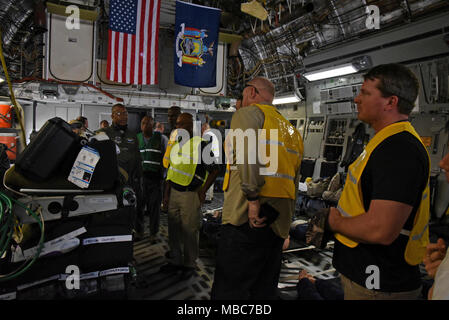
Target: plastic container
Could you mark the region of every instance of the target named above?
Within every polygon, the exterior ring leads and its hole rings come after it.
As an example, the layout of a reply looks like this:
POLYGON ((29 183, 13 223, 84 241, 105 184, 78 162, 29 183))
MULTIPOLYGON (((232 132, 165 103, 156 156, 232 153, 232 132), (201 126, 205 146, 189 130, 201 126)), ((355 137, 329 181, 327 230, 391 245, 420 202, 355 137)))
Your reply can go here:
POLYGON ((17 134, 13 133, 0 133, 0 143, 5 144, 7 147, 7 155, 10 160, 14 160, 16 159, 17 147, 17 141, 18 137, 17 134))
POLYGON ((11 128, 12 126, 12 107, 9 105, 4 104, 0 104, 0 128, 11 128))

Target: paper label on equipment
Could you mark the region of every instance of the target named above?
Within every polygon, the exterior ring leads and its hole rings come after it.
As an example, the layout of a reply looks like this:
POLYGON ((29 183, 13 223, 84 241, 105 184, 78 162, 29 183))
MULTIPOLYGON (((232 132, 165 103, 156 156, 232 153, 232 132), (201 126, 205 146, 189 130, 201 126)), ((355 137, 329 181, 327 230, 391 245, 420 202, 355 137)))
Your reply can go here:
POLYGON ((88 146, 84 146, 79 153, 70 173, 68 180, 81 188, 88 188, 92 177, 94 172, 95 167, 99 160, 100 156, 98 151, 88 146))
POLYGON ((84 245, 88 245, 100 243, 104 243, 123 242, 127 242, 132 241, 132 235, 122 235, 120 236, 111 236, 97 237, 84 239, 82 244, 84 245))
POLYGON ((129 273, 129 267, 123 267, 119 268, 114 268, 102 271, 101 271, 99 275, 100 277, 108 275, 124 273, 129 273))
POLYGON ((112 203, 114 202, 112 198, 113 197, 96 197, 92 198, 89 198, 88 201, 89 203, 94 204, 101 204, 112 203))
POLYGON ((1 295, 0 296, 0 300, 15 300, 17 296, 17 292, 12 292, 10 293, 5 294, 1 295))
MULTIPOLYGON (((99 271, 95 271, 95 272, 86 273, 84 274, 80 274, 79 279, 80 281, 85 280, 87 280, 97 278, 99 277, 99 271)), ((62 281, 66 281, 66 280, 69 276, 69 274, 61 274, 59 280, 62 281)))
POLYGON ((87 274, 81 274, 80 276, 80 280, 85 280, 97 278, 99 277, 99 271, 94 271, 96 272, 85 273, 87 274))
MULTIPOLYGON (((62 236, 52 240, 44 243, 40 255, 40 257, 45 255, 53 251, 58 249, 62 249, 67 241, 71 240, 84 233, 88 231, 84 228, 86 227, 82 227, 62 236)), ((23 251, 23 253, 19 246, 14 253, 12 258, 12 262, 18 262, 24 260, 29 259, 36 255, 39 245, 34 247, 30 248, 23 251)))
POLYGON ((313 114, 320 114, 321 112, 321 102, 319 101, 315 101, 317 102, 313 102, 313 114))

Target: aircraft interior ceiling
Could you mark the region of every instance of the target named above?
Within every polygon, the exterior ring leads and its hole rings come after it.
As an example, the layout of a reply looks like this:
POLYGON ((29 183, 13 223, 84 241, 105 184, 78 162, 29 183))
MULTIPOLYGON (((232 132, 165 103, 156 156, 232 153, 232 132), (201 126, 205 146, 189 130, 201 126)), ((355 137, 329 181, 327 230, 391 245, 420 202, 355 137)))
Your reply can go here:
MULTIPOLYGON (((242 41, 234 43, 229 49, 227 71, 228 96, 237 96, 245 82, 257 75, 265 76, 275 83, 277 94, 289 93, 295 90, 297 84, 301 87, 304 79, 298 76, 306 70, 304 58, 341 44, 346 43, 372 35, 387 32, 395 27, 412 23, 423 18, 438 14, 449 9, 449 3, 444 0, 411 0, 397 1, 375 0, 282 0, 268 0, 258 1, 269 16, 263 21, 241 11, 241 4, 245 1, 205 0, 194 0, 193 3, 222 9, 220 32, 243 36, 242 41), (365 26, 368 15, 368 6, 376 5, 380 12, 380 29, 369 29, 365 26)), ((41 61, 45 54, 44 49, 43 35, 47 30, 44 1, 18 0, 0 0, 0 22, 2 26, 2 37, 4 54, 11 78, 17 80, 42 76, 43 67, 41 61)), ((163 32, 173 28, 175 14, 175 0, 162 0, 160 25, 163 32)), ((109 6, 109 0, 82 0, 73 2, 89 8, 95 8, 100 12, 98 20, 99 25, 107 25, 109 6)))
MULTIPOLYGON (((0 156, 0 172, 4 186, 16 199, 8 202, 8 215, 3 215, 5 197, 0 186, 0 267, 0 299, 90 299, 209 300, 214 281, 217 248, 228 209, 223 186, 232 185, 236 169, 220 163, 215 173, 200 177, 196 166, 179 170, 167 156, 173 154, 196 159, 198 153, 184 154, 184 144, 173 138, 185 119, 194 120, 192 141, 198 146, 197 134, 212 138, 212 150, 229 151, 229 129, 236 126, 238 115, 244 114, 241 127, 245 127, 248 108, 237 110, 252 104, 272 104, 286 120, 262 105, 264 129, 282 125, 281 135, 259 136, 269 155, 278 156, 271 148, 282 146, 282 157, 289 156, 274 172, 260 170, 260 176, 269 176, 266 181, 282 181, 266 185, 272 195, 260 191, 261 197, 295 199, 294 210, 279 208, 293 213, 288 238, 284 243, 277 293, 280 300, 296 300, 299 296, 299 276, 305 272, 319 280, 336 280, 341 272, 333 262, 334 238, 321 247, 306 240, 307 228, 324 209, 337 206, 341 195, 350 204, 348 192, 362 185, 362 174, 374 147, 367 153, 364 147, 372 140, 382 143, 389 138, 390 130, 376 140, 375 113, 381 113, 378 101, 388 100, 405 101, 405 110, 414 105, 408 119, 428 152, 430 163, 428 186, 415 204, 429 203, 429 224, 421 226, 426 206, 415 206, 422 233, 418 236, 404 228, 401 234, 425 244, 428 229, 430 243, 442 238, 449 244, 449 174, 442 164, 449 149, 449 0, 181 0, 196 5, 222 9, 217 39, 206 32, 212 25, 177 20, 177 0, 161 0, 160 12, 153 10, 159 22, 157 45, 141 45, 139 49, 156 48, 149 54, 134 49, 129 36, 140 29, 112 34, 114 10, 126 0, 0 0, 0 156), (173 190, 194 194, 210 181, 208 177, 215 179, 198 211, 202 229, 194 231, 198 234, 198 263, 196 267, 164 268, 178 252, 172 248, 173 224, 170 209, 159 214, 159 203, 173 190), (394 63, 404 65, 414 73, 419 83, 416 101, 416 89, 395 91, 381 98, 369 99, 371 83, 362 77, 371 67, 394 63), (81 265, 82 290, 73 292, 67 285, 66 265, 81 265), (74 3, 81 11, 78 27, 69 29, 66 9, 74 3), (131 66, 122 60, 111 62, 113 42, 118 56, 136 57, 131 66), (189 77, 182 83, 176 70, 185 58, 189 77), (131 72, 140 71, 146 75, 156 70, 155 82, 141 80, 131 72), (78 170, 74 163, 84 163, 88 151, 93 171, 78 170), (255 77, 266 77, 276 86, 274 98, 263 80, 255 77), (23 180, 20 172, 23 162, 32 169, 23 180), (215 85, 191 83, 210 76, 215 85), (177 183, 179 175, 190 176, 188 186, 177 183), (146 228, 141 233, 133 223, 138 219, 146 228), (192 189, 194 177, 207 181, 192 189), (207 67, 206 76, 196 74, 204 63, 207 67), (44 235, 50 244, 42 254, 44 235), (169 179, 163 173, 162 163, 169 168, 169 179), (34 228, 22 229, 14 226, 32 224, 34 228), (140 159, 144 173, 137 178, 139 169, 140 159), (343 189, 346 181, 352 181, 352 187, 343 189), (24 257, 34 259, 25 267, 24 257), (141 181, 155 183, 151 189, 141 181), (206 124, 216 133, 215 141, 206 124), (2 245, 12 239, 15 246, 2 245), (135 150, 134 158, 125 158, 135 150), (350 72, 333 72, 345 68, 350 72)), ((426 299, 430 287, 428 271, 419 263, 419 272, 424 284, 420 299, 426 299)), ((248 135, 248 155, 265 156, 248 135)), ((392 157, 404 168, 415 168, 399 157, 396 149, 392 157)), ((376 184, 382 188, 395 178, 384 174, 376 184)), ((419 171, 409 170, 397 178, 419 176, 419 171)), ((397 190, 409 192, 413 183, 404 183, 397 190)), ((410 128, 403 114, 397 127, 410 128)), ((140 22, 142 17, 134 10, 130 16, 140 22)), ((242 202, 236 200, 232 210, 239 211, 242 202)), ((365 200, 359 191, 357 210, 365 200)), ((368 240, 369 246, 385 243, 368 240)), ((196 206, 194 200, 182 206, 196 206)), ((242 191, 245 182, 240 173, 242 191)), ((400 275, 403 269, 390 275, 400 275)))

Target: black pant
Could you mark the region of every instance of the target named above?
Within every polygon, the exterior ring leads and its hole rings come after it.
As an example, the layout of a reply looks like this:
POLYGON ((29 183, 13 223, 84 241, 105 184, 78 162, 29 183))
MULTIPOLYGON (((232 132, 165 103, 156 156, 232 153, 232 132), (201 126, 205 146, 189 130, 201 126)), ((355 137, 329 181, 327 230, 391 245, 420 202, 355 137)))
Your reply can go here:
POLYGON ((139 233, 143 233, 143 216, 141 215, 142 207, 142 189, 141 185, 140 180, 137 180, 132 182, 132 183, 128 186, 132 188, 135 193, 136 197, 136 203, 135 207, 132 207, 132 221, 133 225, 132 227, 135 231, 139 233))
POLYGON ((316 279, 314 284, 308 278, 304 278, 299 281, 297 285, 298 299, 301 300, 344 300, 344 292, 341 283, 340 278, 326 279, 328 280, 320 279, 316 279))
POLYGON ((142 215, 144 210, 149 213, 149 225, 150 235, 155 235, 159 232, 160 218, 160 210, 162 198, 162 183, 161 179, 151 179, 144 177, 143 180, 143 190, 142 205, 141 209, 142 215))
POLYGON ((221 300, 236 299, 240 300, 257 299, 277 299, 277 288, 281 266, 282 251, 282 247, 284 240, 276 235, 269 226, 260 229, 250 228, 249 224, 247 223, 239 227, 228 224, 222 226, 218 243, 216 265, 214 281, 211 294, 211 299, 216 300, 221 300))

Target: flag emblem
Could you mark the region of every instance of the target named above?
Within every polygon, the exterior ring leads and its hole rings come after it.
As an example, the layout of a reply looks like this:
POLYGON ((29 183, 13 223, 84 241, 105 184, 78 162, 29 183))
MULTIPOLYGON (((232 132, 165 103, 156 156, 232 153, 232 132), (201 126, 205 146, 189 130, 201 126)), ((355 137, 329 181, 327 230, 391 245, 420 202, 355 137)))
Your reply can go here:
POLYGON ((217 57, 219 29, 221 11, 220 9, 208 7, 181 1, 176 1, 176 8, 175 26, 174 59, 175 83, 184 86, 201 88, 212 87, 216 86, 217 70, 217 57))
POLYGON ((181 31, 177 34, 176 49, 176 54, 179 59, 178 62, 178 66, 182 67, 183 64, 187 64, 201 66, 206 63, 202 56, 206 54, 213 56, 213 52, 214 42, 209 45, 206 41, 208 36, 205 29, 201 30, 194 28, 185 27, 185 24, 181 24, 181 31))

